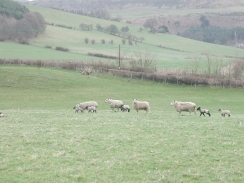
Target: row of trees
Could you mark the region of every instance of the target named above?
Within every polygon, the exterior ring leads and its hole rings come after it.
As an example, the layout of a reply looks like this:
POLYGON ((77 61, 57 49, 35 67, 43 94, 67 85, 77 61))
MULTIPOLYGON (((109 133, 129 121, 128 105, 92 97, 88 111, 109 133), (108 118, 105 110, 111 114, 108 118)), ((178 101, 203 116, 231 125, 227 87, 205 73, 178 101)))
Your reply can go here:
POLYGON ((0 41, 10 40, 25 43, 30 39, 37 36, 39 34, 45 32, 46 26, 45 21, 43 17, 40 13, 36 12, 29 12, 27 8, 11 0, 1 0, 0 3, 0 7, 3 8, 4 6, 4 11, 1 11, 0 20, 0 41))
MULTIPOLYGON (((91 44, 95 44, 96 43, 95 39, 91 39, 91 41, 87 36, 85 39, 84 37, 84 41, 87 45, 90 41, 91 44)), ((130 45, 134 45, 133 44, 132 40, 121 39, 123 40, 121 41, 124 46, 128 41, 129 46, 130 45)), ((101 39, 101 43, 104 44, 106 43, 106 40, 105 39, 101 39)), ((107 42, 112 45, 115 43, 113 42, 115 41, 111 40, 107 42)), ((136 40, 135 43, 136 45, 136 40)))
POLYGON ((8 17, 13 17, 18 20, 21 20, 19 19, 23 18, 24 14, 25 14, 30 11, 25 7, 26 6, 21 5, 18 3, 12 0, 1 0, 0 3, 0 15, 6 15, 8 17))
POLYGON ((45 32, 46 28, 45 20, 41 14, 37 12, 29 12, 24 15, 22 19, 18 20, 17 20, 13 18, 8 18, 8 17, 4 15, 0 16, 0 26, 1 24, 0 33, 0 40, 2 41, 9 40, 22 42, 23 41, 25 42, 32 38, 36 37, 39 34, 45 32))
POLYGON ((147 19, 143 25, 144 28, 149 28, 151 33, 165 33, 169 32, 168 27, 164 25, 159 26, 157 20, 153 18, 148 18, 150 19, 147 19))
POLYGON ((103 27, 99 24, 96 25, 97 30, 102 31, 106 33, 113 34, 111 35, 116 35, 120 37, 128 39, 130 41, 132 40, 136 42, 136 41, 141 42, 145 40, 144 37, 138 37, 134 35, 127 33, 129 31, 129 27, 127 26, 121 28, 121 31, 119 31, 118 27, 116 25, 112 24, 106 27, 103 27))
POLYGON ((240 41, 241 39, 243 42, 244 38, 244 28, 240 27, 232 28, 231 29, 223 27, 213 26, 208 26, 204 27, 200 26, 202 27, 192 27, 189 29, 181 33, 178 33, 179 36, 181 36, 197 40, 212 43, 221 44, 225 44, 229 42, 235 42, 236 40, 240 41))

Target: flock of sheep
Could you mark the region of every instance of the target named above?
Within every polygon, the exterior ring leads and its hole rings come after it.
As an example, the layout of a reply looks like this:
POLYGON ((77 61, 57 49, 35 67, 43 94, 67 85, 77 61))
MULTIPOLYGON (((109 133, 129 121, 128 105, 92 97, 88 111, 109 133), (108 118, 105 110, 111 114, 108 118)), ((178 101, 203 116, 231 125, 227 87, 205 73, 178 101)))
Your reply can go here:
MULTIPOLYGON (((206 113, 209 117, 211 116, 210 111, 206 109, 201 109, 203 108, 199 107, 196 109, 196 104, 192 102, 186 102, 172 101, 170 106, 174 106, 176 110, 179 114, 180 116, 182 111, 189 112, 189 115, 191 115, 191 112, 194 112, 196 116, 196 111, 197 109, 200 113, 200 117, 202 114, 204 117, 206 113)), ((85 102, 77 104, 73 109, 75 109, 75 112, 84 112, 84 110, 87 110, 89 112, 96 113, 98 105, 98 103, 94 101, 87 101, 89 102, 85 102)), ((129 105, 125 105, 121 100, 115 100, 107 98, 105 101, 110 107, 114 112, 116 108, 118 112, 119 110, 119 109, 123 112, 127 111, 130 112, 130 108, 129 105)), ((139 101, 136 99, 134 99, 132 103, 132 105, 134 109, 138 114, 139 110, 144 110, 148 113, 152 113, 150 110, 149 102, 145 101, 139 101)), ((226 115, 231 116, 231 114, 229 110, 225 110, 219 109, 219 111, 224 118, 225 116, 226 115)), ((1 111, 0 113, 0 117, 4 117, 4 115, 1 111)))
MULTIPOLYGON (((201 115, 205 116, 206 113, 209 117, 211 116, 210 111, 206 109, 201 109, 203 108, 199 107, 196 109, 196 104, 192 102, 188 102, 172 101, 170 106, 174 106, 176 110, 179 114, 180 116, 182 111, 189 112, 189 115, 191 115, 191 112, 194 112, 196 116, 196 111, 197 109, 200 113, 200 117, 201 115)), ((94 101, 87 101, 89 102, 85 102, 77 104, 73 109, 75 109, 75 112, 83 112, 84 110, 88 110, 88 112, 93 112, 93 113, 97 111, 98 103, 94 101)), ((108 98, 105 100, 105 104, 106 102, 114 112, 116 108, 118 112, 119 110, 119 109, 123 112, 127 111, 130 112, 130 108, 129 105, 125 105, 122 100, 115 100, 108 98)), ((148 113, 152 113, 150 110, 149 102, 145 101, 139 101, 136 99, 134 99, 132 103, 132 105, 134 109, 138 114, 139 110, 144 110, 148 113)), ((225 110, 219 109, 220 113, 224 118, 227 114, 230 118, 230 114, 231 115, 229 110, 225 110)))
MULTIPOLYGON (((178 113, 179 111, 179 115, 181 115, 181 112, 184 111, 190 112, 189 113, 190 116, 191 112, 194 112, 196 116, 196 104, 192 102, 184 102, 172 101, 171 104, 172 107, 173 105, 178 113)), ((200 113, 200 117, 201 115, 205 116, 205 114, 209 115, 209 117, 211 116, 210 111, 206 109, 201 109, 203 108, 199 107, 197 109, 200 113)), ((230 115, 231 115, 229 110, 225 110, 219 109, 218 112, 219 110, 221 114, 224 118, 226 114, 227 115, 230 117, 230 115)))

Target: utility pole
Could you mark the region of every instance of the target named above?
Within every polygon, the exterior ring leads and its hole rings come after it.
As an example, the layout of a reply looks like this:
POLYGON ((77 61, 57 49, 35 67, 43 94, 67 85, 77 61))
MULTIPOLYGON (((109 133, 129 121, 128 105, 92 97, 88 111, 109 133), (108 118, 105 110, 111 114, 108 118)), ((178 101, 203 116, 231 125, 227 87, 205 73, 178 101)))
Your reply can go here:
POLYGON ((119 71, 121 69, 120 66, 120 44, 119 47, 119 71))

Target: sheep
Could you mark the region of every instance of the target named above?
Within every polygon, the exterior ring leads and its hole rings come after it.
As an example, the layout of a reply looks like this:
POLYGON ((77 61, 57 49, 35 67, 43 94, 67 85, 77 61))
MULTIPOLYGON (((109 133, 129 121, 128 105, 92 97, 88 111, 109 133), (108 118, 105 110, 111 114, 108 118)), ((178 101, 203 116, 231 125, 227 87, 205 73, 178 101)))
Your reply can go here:
POLYGON ((190 116, 192 111, 193 112, 194 112, 196 116, 196 110, 195 112, 196 105, 195 103, 189 102, 188 102, 172 101, 171 104, 172 107, 173 105, 178 113, 179 111, 179 116, 180 116, 182 111, 188 111, 189 113, 190 116))
POLYGON ((199 107, 196 109, 200 111, 200 116, 203 114, 205 117, 205 113, 209 115, 210 118, 211 114, 210 114, 209 110, 205 109, 201 109, 201 107, 199 107))
POLYGON ((225 117, 225 115, 228 115, 229 118, 231 115, 229 110, 224 110, 220 109, 217 111, 220 111, 222 116, 225 117))
POLYGON ((1 111, 0 113, 0 117, 5 117, 3 113, 1 111))
POLYGON ((95 112, 96 114, 96 107, 94 106, 88 106, 85 108, 89 111, 87 112, 93 112, 94 113, 95 112))
POLYGON ((123 112, 126 111, 130 112, 130 108, 129 105, 123 105, 121 108, 122 113, 123 112))
POLYGON ((85 102, 77 104, 73 109, 80 108, 83 110, 85 110, 87 106, 88 107, 93 106, 97 108, 98 107, 98 103, 94 101, 87 101, 89 102, 85 102))
POLYGON ((137 111, 137 114, 139 110, 146 110, 146 113, 151 112, 149 113, 153 113, 150 111, 150 107, 148 102, 146 101, 139 101, 136 99, 134 99, 132 103, 133 108, 137 111))
POLYGON ((76 107, 72 108, 75 109, 75 113, 80 112, 78 111, 83 112, 83 109, 79 107, 74 106, 76 107))
POLYGON ((109 105, 112 109, 114 112, 114 107, 115 109, 116 107, 118 112, 120 107, 120 110, 124 104, 123 103, 121 100, 115 100, 107 98, 105 101, 105 102, 109 104, 109 105))

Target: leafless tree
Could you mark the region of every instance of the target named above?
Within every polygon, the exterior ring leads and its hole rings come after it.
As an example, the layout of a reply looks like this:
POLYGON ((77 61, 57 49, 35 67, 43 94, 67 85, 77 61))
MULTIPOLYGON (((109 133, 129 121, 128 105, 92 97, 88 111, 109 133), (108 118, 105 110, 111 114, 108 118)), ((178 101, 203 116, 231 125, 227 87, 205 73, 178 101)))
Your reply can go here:
POLYGON ((207 52, 206 54, 205 52, 206 60, 207 74, 210 75, 211 75, 211 73, 212 61, 210 57, 210 53, 207 52))
POLYGON ((145 48, 145 50, 138 48, 139 49, 135 52, 134 53, 135 56, 130 62, 131 67, 134 68, 139 69, 141 71, 152 71, 155 67, 155 61, 157 57, 157 55, 149 49, 147 48, 145 48))

